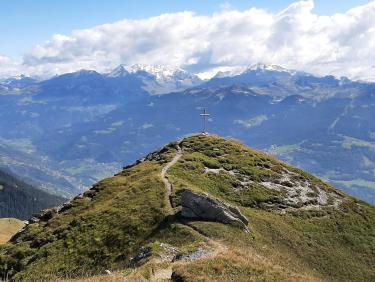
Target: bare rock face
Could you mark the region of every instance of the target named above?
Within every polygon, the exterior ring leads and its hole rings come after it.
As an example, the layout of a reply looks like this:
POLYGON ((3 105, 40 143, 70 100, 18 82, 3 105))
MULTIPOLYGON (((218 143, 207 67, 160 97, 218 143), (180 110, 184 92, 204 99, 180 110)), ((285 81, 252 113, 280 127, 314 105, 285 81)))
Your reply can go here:
POLYGON ((184 189, 181 193, 182 216, 186 218, 198 219, 214 221, 226 224, 237 222, 241 224, 247 230, 248 219, 243 215, 241 213, 238 208, 230 206, 219 200, 212 198, 206 194, 200 195, 186 189, 184 189))
POLYGON ((151 256, 152 255, 152 251, 150 247, 144 247, 142 246, 139 251, 137 255, 131 259, 128 265, 128 267, 133 268, 139 267, 145 259, 151 256))

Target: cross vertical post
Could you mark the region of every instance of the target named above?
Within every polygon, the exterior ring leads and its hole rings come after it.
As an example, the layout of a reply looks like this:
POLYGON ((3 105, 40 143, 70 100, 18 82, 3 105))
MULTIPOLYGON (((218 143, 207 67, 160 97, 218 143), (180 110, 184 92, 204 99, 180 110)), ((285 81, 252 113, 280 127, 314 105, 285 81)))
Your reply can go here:
POLYGON ((203 113, 200 114, 200 115, 203 119, 203 132, 201 133, 206 134, 207 134, 206 127, 207 129, 207 124, 206 126, 207 120, 210 115, 211 114, 207 113, 206 109, 204 107, 203 113))

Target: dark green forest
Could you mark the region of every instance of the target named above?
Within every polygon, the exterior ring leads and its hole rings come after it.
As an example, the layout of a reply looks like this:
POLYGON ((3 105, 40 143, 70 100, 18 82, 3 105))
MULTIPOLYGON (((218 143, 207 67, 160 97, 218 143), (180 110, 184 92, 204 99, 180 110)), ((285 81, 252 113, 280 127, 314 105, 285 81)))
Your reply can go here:
POLYGON ((30 218, 33 213, 38 213, 40 210, 58 205, 68 200, 61 197, 53 195, 36 188, 31 185, 26 183, 11 173, 0 169, 0 218, 7 217, 11 217, 25 220, 30 218))

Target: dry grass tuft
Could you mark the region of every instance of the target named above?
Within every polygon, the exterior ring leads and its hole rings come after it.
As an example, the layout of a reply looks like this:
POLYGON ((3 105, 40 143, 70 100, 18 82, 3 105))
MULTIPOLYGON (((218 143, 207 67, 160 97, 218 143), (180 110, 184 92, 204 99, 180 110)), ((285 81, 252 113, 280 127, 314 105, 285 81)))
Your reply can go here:
POLYGON ((11 218, 1 218, 0 221, 0 244, 4 244, 8 242, 11 237, 24 227, 25 223, 22 221, 17 219, 11 218))

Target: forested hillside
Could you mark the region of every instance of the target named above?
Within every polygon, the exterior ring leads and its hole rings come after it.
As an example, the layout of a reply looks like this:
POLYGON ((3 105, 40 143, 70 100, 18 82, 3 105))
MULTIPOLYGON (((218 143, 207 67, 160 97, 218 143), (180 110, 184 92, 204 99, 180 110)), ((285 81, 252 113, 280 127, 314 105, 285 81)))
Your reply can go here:
POLYGON ((36 213, 43 209, 55 206, 67 201, 67 199, 57 196, 49 194, 26 183, 10 173, 0 170, 0 218, 7 217, 12 217, 20 219, 29 219, 33 213, 36 213))

